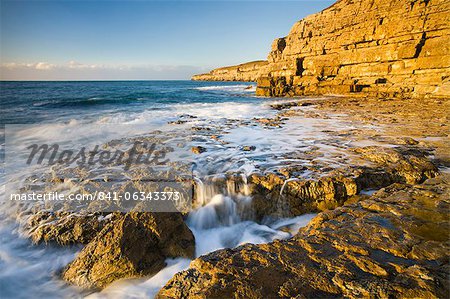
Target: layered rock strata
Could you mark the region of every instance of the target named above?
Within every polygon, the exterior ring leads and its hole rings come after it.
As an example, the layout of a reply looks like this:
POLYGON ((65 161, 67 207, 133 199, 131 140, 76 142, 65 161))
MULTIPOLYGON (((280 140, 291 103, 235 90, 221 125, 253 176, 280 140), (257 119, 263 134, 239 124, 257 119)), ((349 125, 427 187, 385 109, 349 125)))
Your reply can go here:
POLYGON ((292 239, 257 245, 248 244, 232 249, 224 249, 199 257, 190 264, 190 268, 175 275, 158 294, 159 298, 298 298, 359 298, 363 297, 392 298, 443 298, 448 296, 448 230, 450 206, 449 175, 429 180, 422 185, 395 184, 381 190, 369 199, 319 214, 307 227, 303 228, 292 239))
MULTIPOLYGON (((443 0, 415 0, 411 1, 399 0, 390 1, 382 0, 340 0, 330 7, 318 13, 307 17, 296 23, 286 37, 277 39, 273 42, 271 51, 268 56, 268 63, 258 71, 258 87, 256 93, 261 96, 284 96, 330 94, 365 95, 399 97, 450 97, 450 2, 443 0)), ((223 68, 211 72, 209 76, 193 76, 197 80, 236 80, 253 81, 254 72, 246 76, 241 73, 235 77, 231 71, 227 76, 220 75, 223 68)))
POLYGON ((257 79, 265 74, 265 69, 268 64, 268 61, 254 61, 235 66, 218 68, 213 70, 209 73, 205 74, 194 75, 191 80, 200 81, 257 81, 257 79))

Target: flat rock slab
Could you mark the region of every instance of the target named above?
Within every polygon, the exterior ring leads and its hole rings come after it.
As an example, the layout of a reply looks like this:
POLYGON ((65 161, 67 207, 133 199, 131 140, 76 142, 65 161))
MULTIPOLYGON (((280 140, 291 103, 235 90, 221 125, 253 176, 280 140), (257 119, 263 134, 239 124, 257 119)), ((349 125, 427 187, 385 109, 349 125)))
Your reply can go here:
POLYGON ((448 237, 450 202, 450 175, 446 174, 430 179, 421 185, 394 184, 375 193, 371 198, 319 214, 307 227, 303 228, 292 239, 257 245, 248 244, 232 249, 219 250, 196 259, 190 264, 190 268, 175 275, 158 294, 158 298, 316 298, 320 297, 333 298, 349 297, 354 298, 368 297, 391 298, 443 298, 448 296, 448 253, 450 248, 448 237))

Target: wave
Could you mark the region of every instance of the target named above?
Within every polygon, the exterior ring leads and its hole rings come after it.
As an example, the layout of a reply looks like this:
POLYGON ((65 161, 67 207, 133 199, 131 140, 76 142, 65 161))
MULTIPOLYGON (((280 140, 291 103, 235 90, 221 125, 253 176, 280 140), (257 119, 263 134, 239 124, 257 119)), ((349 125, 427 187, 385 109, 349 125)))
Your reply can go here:
POLYGON ((194 89, 202 91, 209 91, 230 92, 253 92, 257 89, 255 85, 244 85, 240 84, 242 85, 224 85, 206 86, 198 87, 194 88, 194 89))
POLYGON ((79 97, 69 97, 49 99, 45 99, 33 102, 31 106, 45 108, 58 108, 77 107, 101 105, 114 105, 118 107, 122 105, 133 104, 133 103, 143 105, 147 102, 154 104, 158 103, 169 104, 178 102, 179 99, 171 97, 161 92, 159 93, 133 94, 120 94, 111 96, 79 97))

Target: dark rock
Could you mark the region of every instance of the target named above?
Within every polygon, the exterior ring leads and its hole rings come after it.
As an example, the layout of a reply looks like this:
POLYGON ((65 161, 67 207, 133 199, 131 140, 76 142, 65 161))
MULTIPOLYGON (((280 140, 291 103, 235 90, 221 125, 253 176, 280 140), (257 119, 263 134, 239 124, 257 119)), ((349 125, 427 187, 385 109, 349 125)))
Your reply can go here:
POLYGON ((243 146, 242 149, 244 151, 253 151, 257 148, 254 146, 243 146))
POLYGON ((201 146, 193 146, 192 149, 191 149, 194 154, 199 154, 207 151, 207 149, 201 146))

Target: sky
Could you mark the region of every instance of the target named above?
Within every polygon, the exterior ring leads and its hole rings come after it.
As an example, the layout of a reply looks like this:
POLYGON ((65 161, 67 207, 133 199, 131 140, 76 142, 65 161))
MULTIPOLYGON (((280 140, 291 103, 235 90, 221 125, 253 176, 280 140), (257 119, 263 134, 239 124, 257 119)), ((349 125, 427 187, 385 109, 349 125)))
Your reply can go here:
POLYGON ((293 1, 187 1, 112 1, 62 0, 56 1, 22 0, 6 1, 0 0, 0 80, 144 80, 167 79, 189 79, 193 74, 206 72, 213 68, 266 58, 273 40, 278 37, 286 36, 293 24, 302 18, 330 6, 334 1, 301 0, 293 1))

